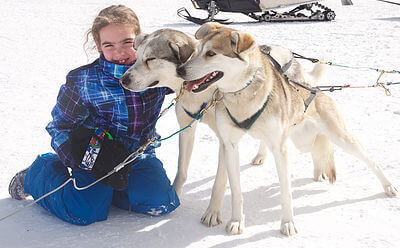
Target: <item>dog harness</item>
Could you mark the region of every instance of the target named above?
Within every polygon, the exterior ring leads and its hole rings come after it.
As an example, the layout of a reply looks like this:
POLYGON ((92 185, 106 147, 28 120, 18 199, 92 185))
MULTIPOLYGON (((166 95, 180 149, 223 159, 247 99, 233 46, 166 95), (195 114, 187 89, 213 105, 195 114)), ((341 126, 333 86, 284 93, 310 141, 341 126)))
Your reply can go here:
POLYGON ((311 88, 304 85, 298 82, 291 80, 284 74, 290 67, 294 58, 298 58, 310 60, 310 61, 314 63, 319 61, 318 60, 307 58, 296 53, 292 53, 293 55, 290 61, 286 64, 282 66, 270 55, 271 48, 269 46, 264 45, 260 46, 260 50, 263 54, 267 55, 273 65, 278 72, 289 82, 290 82, 307 90, 310 92, 310 96, 305 100, 303 100, 304 102, 305 108, 304 113, 307 109, 313 100, 316 96, 318 89, 314 87, 311 88))
MULTIPOLYGON (((268 95, 267 99, 263 105, 261 109, 260 109, 253 115, 249 118, 241 122, 238 121, 233 117, 228 108, 225 107, 229 116, 231 119, 239 128, 249 130, 256 121, 260 116, 267 106, 270 98, 268 95)), ((267 55, 271 62, 277 71, 283 75, 290 67, 292 63, 293 59, 293 57, 291 58, 289 62, 282 66, 270 55, 271 47, 270 47, 266 45, 259 46, 259 48, 263 54, 267 55)), ((245 89, 253 82, 254 78, 254 76, 250 82, 246 84, 246 86, 242 89, 232 93, 237 93, 245 89)))
POLYGON ((263 54, 267 55, 275 69, 282 74, 283 74, 289 69, 292 64, 293 59, 293 55, 289 62, 282 66, 270 55, 271 47, 270 47, 266 45, 262 45, 258 47, 263 54))
POLYGON ((207 105, 207 103, 203 103, 200 108, 200 110, 196 113, 192 113, 184 108, 185 107, 182 107, 186 114, 192 118, 195 119, 200 119, 202 117, 201 114, 200 114, 203 109, 205 109, 205 108, 207 105))
POLYGON ((240 128, 244 129, 249 130, 255 122, 260 116, 267 106, 270 98, 270 96, 268 96, 266 101, 260 110, 257 111, 254 115, 247 119, 241 122, 239 122, 233 117, 228 108, 226 108, 228 114, 232 121, 240 128))

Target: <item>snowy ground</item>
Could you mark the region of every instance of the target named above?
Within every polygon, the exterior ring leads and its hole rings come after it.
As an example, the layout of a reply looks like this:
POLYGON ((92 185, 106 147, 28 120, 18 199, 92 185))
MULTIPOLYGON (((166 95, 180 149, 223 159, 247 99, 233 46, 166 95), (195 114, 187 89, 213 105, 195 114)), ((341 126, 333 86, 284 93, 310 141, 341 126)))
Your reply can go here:
MULTIPOLYGON (((112 208, 108 220, 84 227, 67 224, 52 216, 36 205, 0 223, 0 247, 211 247, 218 248, 239 246, 244 247, 400 247, 400 200, 386 198, 377 179, 361 162, 337 149, 335 154, 338 177, 336 184, 317 183, 312 180, 312 163, 309 155, 300 153, 290 145, 295 219, 299 234, 289 238, 279 234, 280 214, 279 187, 272 155, 260 168, 248 165, 257 150, 257 142, 248 137, 243 138, 240 148, 241 177, 247 228, 243 234, 236 236, 226 235, 224 228, 231 212, 229 189, 225 199, 223 211, 224 224, 209 229, 199 222, 208 204, 217 163, 217 141, 214 134, 204 125, 199 125, 196 142, 181 207, 171 214, 163 217, 149 217, 112 208)), ((109 0, 54 0, 29 1, 2 0, 0 7, 0 85, 1 89, 0 108, 0 218, 32 201, 15 201, 8 196, 8 184, 13 175, 30 164, 38 154, 51 151, 49 137, 44 128, 48 122, 60 85, 64 83, 68 71, 89 61, 82 49, 84 33, 99 10, 117 2, 109 0)), ((250 23, 247 17, 237 14, 221 14, 238 22, 231 27, 252 33, 261 44, 278 44, 310 57, 324 56, 329 60, 343 65, 371 67, 400 70, 400 6, 369 0, 354 0, 354 6, 342 7, 339 0, 327 0, 322 3, 336 10, 337 20, 327 23, 250 23)), ((337 102, 347 120, 348 127, 360 140, 396 186, 400 187, 400 86, 392 86, 392 97, 385 96, 383 89, 350 89, 329 93, 337 102)), ((134 9, 141 20, 144 31, 150 32, 160 28, 173 28, 194 34, 198 26, 177 18, 176 10, 184 5, 196 15, 205 16, 205 12, 193 10, 190 1, 135 0, 120 2, 134 9)), ((331 67, 326 84, 372 85, 378 76, 376 72, 353 70, 331 67)), ((158 156, 164 161, 166 170, 172 181, 176 172, 178 139, 174 138, 165 142, 158 151, 158 156)), ((178 129, 174 113, 170 112, 158 125, 159 133, 165 136, 178 129)), ((400 75, 383 77, 384 81, 400 81, 400 75)), ((305 62, 307 69, 312 66, 305 62)))

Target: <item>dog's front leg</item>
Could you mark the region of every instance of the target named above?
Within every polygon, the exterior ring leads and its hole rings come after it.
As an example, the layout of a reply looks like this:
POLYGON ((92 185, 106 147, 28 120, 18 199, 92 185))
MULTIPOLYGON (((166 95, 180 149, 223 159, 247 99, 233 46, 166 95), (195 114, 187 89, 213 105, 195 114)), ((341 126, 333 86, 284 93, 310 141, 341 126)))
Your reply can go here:
POLYGON ((245 226, 245 217, 243 213, 243 199, 241 190, 240 179, 239 157, 238 148, 238 143, 229 141, 227 142, 224 141, 223 148, 224 146, 224 156, 225 166, 227 169, 230 186, 231 190, 232 202, 232 215, 231 220, 227 223, 226 227, 226 231, 231 234, 239 234, 243 233, 245 226))
MULTIPOLYGON (((188 168, 190 161, 192 153, 195 136, 195 132, 197 123, 193 123, 191 128, 188 128, 184 131, 179 133, 179 145, 178 168, 177 173, 173 183, 173 187, 175 188, 177 194, 181 199, 183 186, 186 181, 188 168)), ((192 120, 187 117, 185 113, 179 113, 177 110, 177 116, 179 124, 181 128, 185 127, 192 120)))
POLYGON ((218 167, 216 176, 212 191, 211 199, 208 207, 201 219, 201 222, 207 226, 214 226, 222 223, 221 212, 222 203, 223 201, 226 188, 227 178, 227 171, 224 164, 224 151, 222 143, 220 139, 218 167))
POLYGON ((280 143, 273 146, 272 151, 274 156, 280 184, 280 195, 282 207, 281 233, 289 236, 297 234, 297 230, 294 224, 294 219, 291 188, 290 176, 288 158, 287 154, 285 140, 280 143))

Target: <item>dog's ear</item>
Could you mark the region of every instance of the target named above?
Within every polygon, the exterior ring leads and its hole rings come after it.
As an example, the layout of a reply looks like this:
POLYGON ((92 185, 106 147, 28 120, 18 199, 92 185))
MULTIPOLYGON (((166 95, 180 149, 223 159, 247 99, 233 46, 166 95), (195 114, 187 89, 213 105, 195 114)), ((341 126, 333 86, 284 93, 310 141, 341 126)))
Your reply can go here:
POLYGON ((193 53, 194 51, 193 47, 186 43, 182 44, 171 42, 170 41, 169 45, 174 53, 175 56, 182 64, 186 62, 190 57, 193 53))
POLYGON ((137 35, 134 41, 134 47, 137 51, 137 49, 140 45, 148 36, 148 34, 141 33, 140 35, 139 33, 138 37, 137 35))
POLYGON ((199 40, 199 39, 203 39, 209 33, 222 28, 226 28, 225 26, 217 22, 208 22, 204 24, 196 31, 195 36, 195 38, 199 40))
POLYGON ((184 63, 190 58, 194 51, 194 50, 190 45, 186 44, 183 44, 185 45, 179 47, 179 57, 181 62, 184 63))
POLYGON ((255 47, 256 45, 256 43, 254 39, 250 34, 234 31, 231 34, 231 44, 234 52, 238 54, 239 54, 247 50, 255 47))

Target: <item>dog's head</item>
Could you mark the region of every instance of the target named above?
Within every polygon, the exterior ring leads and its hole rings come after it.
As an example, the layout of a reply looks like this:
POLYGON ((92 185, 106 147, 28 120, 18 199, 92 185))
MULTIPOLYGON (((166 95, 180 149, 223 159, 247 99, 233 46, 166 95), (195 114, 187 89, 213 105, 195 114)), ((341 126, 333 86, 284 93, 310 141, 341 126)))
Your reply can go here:
POLYGON ((175 91, 179 89, 184 80, 177 76, 176 70, 178 66, 186 62, 193 52, 196 42, 194 38, 180 31, 169 29, 162 29, 149 34, 142 34, 137 36, 135 40, 135 47, 137 51, 137 60, 134 65, 125 72, 120 81, 123 87, 132 91, 142 91, 148 88, 161 87, 168 87, 175 91))
POLYGON ((206 23, 201 26, 194 36, 200 40, 195 53, 187 62, 178 68, 178 75, 186 80, 186 89, 191 92, 196 93, 202 92, 211 85, 215 83, 221 90, 225 89, 229 91, 233 91, 242 86, 238 85, 233 85, 232 82, 236 82, 241 80, 245 83, 247 79, 253 74, 249 70, 249 65, 253 64, 254 51, 259 51, 258 46, 252 36, 226 27, 218 23, 206 23))

